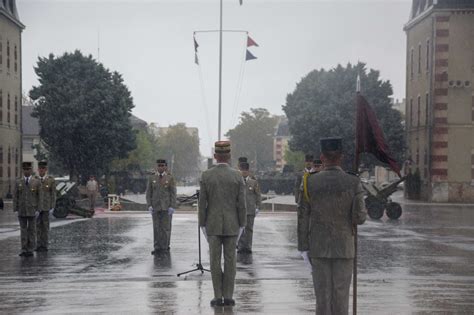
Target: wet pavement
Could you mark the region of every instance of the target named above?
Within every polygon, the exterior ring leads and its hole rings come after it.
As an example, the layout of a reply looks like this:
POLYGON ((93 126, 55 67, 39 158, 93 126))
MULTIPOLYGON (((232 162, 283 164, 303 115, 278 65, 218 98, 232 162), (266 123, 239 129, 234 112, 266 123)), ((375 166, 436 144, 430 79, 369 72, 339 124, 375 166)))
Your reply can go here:
MULTIPOLYGON (((179 213, 174 215, 171 254, 154 257, 149 254, 152 249, 152 228, 150 215, 143 213, 128 214, 114 213, 100 215, 92 219, 69 220, 66 225, 55 220, 51 233, 50 251, 27 258, 18 257, 19 247, 19 231, 0 230, 0 314, 33 313, 39 314, 88 313, 240 314, 245 313, 280 314, 301 314, 314 313, 315 305, 311 277, 296 249, 296 213, 262 213, 255 221, 254 254, 239 257, 235 294, 236 304, 235 308, 210 308, 209 302, 213 296, 210 274, 197 272, 178 278, 176 274, 193 268, 198 259, 196 213, 179 213)), ((463 207, 406 205, 401 220, 391 221, 384 218, 380 221, 369 221, 360 228, 359 257, 359 314, 405 314, 438 312, 447 314, 472 313, 474 308, 474 207, 463 207)), ((207 244, 203 238, 203 265, 209 267, 207 244)), ((0 219, 0 227, 7 217, 2 213, 0 219)))

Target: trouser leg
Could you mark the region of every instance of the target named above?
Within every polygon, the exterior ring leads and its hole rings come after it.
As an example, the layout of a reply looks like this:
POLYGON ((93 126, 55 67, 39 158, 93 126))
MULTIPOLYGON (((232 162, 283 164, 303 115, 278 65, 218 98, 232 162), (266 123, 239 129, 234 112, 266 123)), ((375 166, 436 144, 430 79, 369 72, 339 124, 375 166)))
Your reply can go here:
POLYGON ((27 217, 27 251, 31 252, 35 249, 36 245, 36 222, 35 217, 27 217))
POLYGON ((20 229, 21 250, 23 252, 24 252, 28 251, 27 246, 28 246, 27 229, 27 217, 19 216, 18 219, 19 219, 20 229))
POLYGON ((234 288, 235 284, 236 268, 236 248, 235 250, 237 240, 237 236, 223 236, 224 258, 224 266, 223 289, 223 297, 229 299, 233 297, 234 288))
POLYGON ((168 248, 170 248, 171 233, 172 231, 172 221, 173 215, 170 215, 169 218, 169 229, 168 244, 168 248))
POLYGON ((333 271, 332 276, 333 276, 332 307, 332 313, 337 315, 342 314, 340 315, 348 314, 349 298, 349 294, 352 275, 353 269, 353 259, 333 259, 333 271))
MULTIPOLYGON (((223 297, 223 274, 221 266, 221 261, 223 242, 223 237, 217 236, 208 236, 209 247, 210 257, 210 267, 213 286, 214 292, 214 298, 219 299, 223 297)), ((235 241, 234 243, 234 251, 235 249, 235 241)))
POLYGON ((154 211, 153 213, 152 211, 153 229, 153 243, 155 251, 160 249, 159 242, 159 224, 158 211, 154 211))
POLYGON ((168 247, 170 236, 170 229, 171 225, 170 221, 170 217, 167 211, 159 211, 158 214, 158 235, 159 233, 158 245, 160 250, 166 250, 168 247))
POLYGON ((332 284, 332 266, 331 259, 323 258, 311 258, 312 267, 312 271, 313 283, 315 292, 316 300, 316 315, 332 315, 331 308, 332 300, 331 302, 332 284))
POLYGON ((48 246, 48 238, 50 225, 49 224, 49 212, 47 211, 41 211, 38 218, 37 219, 37 247, 42 247, 47 248, 48 246))
POLYGON ((238 246, 239 250, 252 250, 253 230, 254 221, 255 217, 254 215, 247 215, 247 224, 243 233, 239 240, 238 246))

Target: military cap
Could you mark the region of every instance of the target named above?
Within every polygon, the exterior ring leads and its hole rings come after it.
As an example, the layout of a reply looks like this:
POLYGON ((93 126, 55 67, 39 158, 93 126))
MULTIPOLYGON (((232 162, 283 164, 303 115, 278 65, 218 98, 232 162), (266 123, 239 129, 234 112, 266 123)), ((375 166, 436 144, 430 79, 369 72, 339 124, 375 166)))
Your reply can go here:
POLYGON ((215 153, 218 154, 223 154, 230 153, 231 149, 231 146, 230 141, 218 141, 216 142, 215 143, 215 153))
POLYGON ((312 162, 314 160, 314 156, 311 154, 306 154, 305 157, 305 162, 312 162))
POLYGON ((32 162, 23 162, 22 165, 22 169, 31 169, 32 167, 32 162))
POLYGON ((47 161, 39 161, 38 163, 38 167, 47 167, 48 164, 47 161))
POLYGON ((166 160, 164 159, 159 159, 155 162, 158 164, 167 164, 166 160))
POLYGON ((328 138, 321 138, 320 141, 320 147, 322 152, 335 151, 342 151, 342 138, 338 137, 330 137, 328 138))
POLYGON ((313 164, 322 164, 322 161, 319 159, 315 159, 313 162, 313 164))
POLYGON ((247 162, 241 162, 239 165, 241 170, 249 170, 249 163, 247 162))
POLYGON ((239 157, 238 160, 239 163, 248 162, 248 158, 246 157, 239 157))

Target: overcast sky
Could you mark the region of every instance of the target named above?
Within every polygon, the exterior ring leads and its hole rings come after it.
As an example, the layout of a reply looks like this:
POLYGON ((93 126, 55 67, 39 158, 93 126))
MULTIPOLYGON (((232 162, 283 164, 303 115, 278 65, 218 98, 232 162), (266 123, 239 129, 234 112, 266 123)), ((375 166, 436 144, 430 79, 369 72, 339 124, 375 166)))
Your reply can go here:
MULTIPOLYGON (((209 155, 212 144, 217 137, 218 38, 216 33, 198 33, 200 66, 194 65, 193 31, 216 30, 219 24, 219 0, 135 0, 125 1, 103 0, 99 1, 73 0, 16 0, 21 20, 26 26, 23 36, 23 87, 25 92, 38 83, 33 69, 38 57, 79 49, 84 53, 99 57, 98 50, 100 46, 100 62, 110 69, 122 73, 134 99, 135 107, 133 113, 140 118, 164 126, 180 122, 199 128, 202 155, 209 155)), ((246 30, 260 46, 249 49, 258 59, 244 63, 246 33, 228 33, 224 35, 223 92, 223 134, 237 123, 239 113, 254 107, 264 107, 274 114, 281 114, 286 95, 292 92, 300 79, 313 69, 332 68, 340 63, 363 61, 371 68, 380 69, 382 78, 392 81, 395 98, 403 98, 405 93, 405 34, 402 29, 408 18, 411 0, 332 0, 328 1, 268 0, 244 0, 244 5, 239 7, 238 0, 224 0, 224 30, 246 30)))

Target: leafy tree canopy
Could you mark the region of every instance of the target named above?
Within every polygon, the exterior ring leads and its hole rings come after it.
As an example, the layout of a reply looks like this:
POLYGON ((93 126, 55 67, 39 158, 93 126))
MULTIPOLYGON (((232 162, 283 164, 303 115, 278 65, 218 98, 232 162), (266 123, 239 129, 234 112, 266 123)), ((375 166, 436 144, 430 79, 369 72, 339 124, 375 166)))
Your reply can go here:
POLYGON ((231 140, 233 165, 236 165, 238 157, 243 156, 247 157, 253 168, 259 170, 273 165, 273 137, 278 120, 278 116, 272 116, 265 108, 253 108, 248 112, 241 113, 239 124, 234 128, 228 131, 225 135, 231 140))
POLYGON ((40 84, 32 88, 29 95, 36 103, 32 116, 39 118, 40 130, 40 136, 51 155, 65 167, 73 178, 77 175, 100 174, 107 173, 113 159, 126 157, 129 151, 135 149, 135 135, 132 130, 129 118, 134 107, 131 95, 119 73, 110 71, 90 56, 85 56, 77 50, 73 53, 66 53, 58 57, 51 54, 46 58, 40 57, 35 70, 40 84))
MULTIPOLYGON (((355 135, 355 114, 356 110, 355 101, 357 75, 360 74, 361 79, 362 93, 374 109, 393 155, 398 161, 402 161, 404 149, 404 134, 401 115, 398 111, 392 108, 390 97, 393 93, 391 83, 381 79, 378 71, 372 69, 367 71, 364 62, 356 65, 349 64, 345 67, 339 65, 335 68, 328 71, 323 69, 312 71, 301 80, 294 91, 287 96, 286 104, 282 107, 288 118, 290 131, 292 138, 289 144, 292 150, 319 155, 319 138, 339 136, 343 138, 346 168, 350 168, 354 157, 355 135)), ((375 163, 374 159, 365 157, 364 163, 375 163)))

